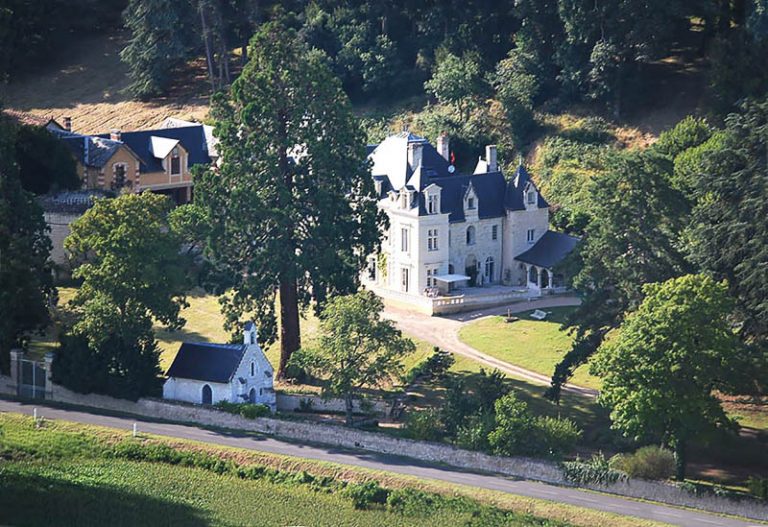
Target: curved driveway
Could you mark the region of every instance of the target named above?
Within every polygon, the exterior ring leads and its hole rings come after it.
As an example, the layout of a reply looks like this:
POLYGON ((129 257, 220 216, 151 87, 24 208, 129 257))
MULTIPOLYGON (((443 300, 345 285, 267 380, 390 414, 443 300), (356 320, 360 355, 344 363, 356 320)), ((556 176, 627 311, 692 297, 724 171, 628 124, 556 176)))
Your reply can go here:
POLYGON ((247 449, 372 469, 459 484, 573 505, 591 509, 647 519, 684 527, 749 527, 759 523, 696 511, 570 488, 485 474, 479 474, 455 468, 434 465, 402 457, 323 446, 296 443, 245 432, 212 430, 186 425, 151 422, 136 418, 107 416, 9 401, 0 399, 0 412, 10 412, 31 415, 36 406, 41 417, 128 430, 136 423, 140 432, 213 444, 247 449))
MULTIPOLYGON (((482 352, 462 342, 459 338, 459 331, 464 324, 488 316, 517 313, 538 309, 580 305, 580 300, 575 297, 552 297, 528 302, 520 302, 505 306, 445 316, 430 316, 389 306, 384 311, 383 316, 393 321, 404 332, 450 352, 467 357, 487 367, 494 368, 520 379, 544 386, 550 386, 551 377, 509 363, 482 352)), ((565 391, 589 397, 597 397, 597 390, 568 384, 563 387, 565 391)))

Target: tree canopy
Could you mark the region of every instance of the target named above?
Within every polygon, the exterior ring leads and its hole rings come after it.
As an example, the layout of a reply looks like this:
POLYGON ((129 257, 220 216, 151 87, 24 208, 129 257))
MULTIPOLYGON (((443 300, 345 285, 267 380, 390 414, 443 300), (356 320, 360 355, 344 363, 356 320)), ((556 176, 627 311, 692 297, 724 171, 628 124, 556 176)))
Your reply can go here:
POLYGON ((674 448, 677 460, 677 478, 685 478, 686 448, 689 441, 717 428, 735 426, 725 413, 715 391, 730 392, 734 380, 742 378, 739 371, 743 366, 740 346, 729 319, 732 307, 726 285, 704 275, 686 275, 662 283, 645 285, 643 289, 646 296, 640 305, 624 320, 616 336, 602 344, 591 365, 591 371, 603 378, 600 402, 611 408, 612 426, 637 440, 646 441, 664 440, 674 448))
POLYGON ((382 300, 371 292, 363 290, 353 295, 335 297, 329 301, 323 310, 320 324, 321 334, 315 346, 302 353, 298 366, 310 369, 317 377, 325 379, 324 394, 344 398, 347 424, 352 425, 354 399, 360 399, 362 388, 378 386, 391 379, 402 370, 402 359, 416 349, 414 343, 402 335, 392 321, 381 319, 381 312, 384 308, 382 300))
POLYGON ((125 194, 113 199, 100 199, 82 216, 71 224, 71 232, 65 241, 65 248, 75 261, 73 277, 83 281, 72 302, 76 320, 62 343, 62 349, 57 356, 54 373, 58 381, 78 391, 95 391, 121 397, 133 398, 156 393, 159 388, 159 361, 152 325, 155 320, 171 329, 178 329, 185 323, 179 312, 186 304, 185 295, 188 285, 188 278, 180 251, 180 238, 170 227, 168 216, 173 204, 168 197, 149 192, 140 194, 125 194))
POLYGON ((264 340, 270 344, 276 337, 275 294, 279 294, 281 358, 277 377, 283 376, 290 354, 300 347, 299 310, 313 302, 320 309, 328 296, 352 292, 357 289, 359 269, 378 241, 378 217, 372 180, 366 163, 365 140, 338 80, 334 78, 322 53, 306 48, 294 31, 275 21, 264 25, 251 41, 249 62, 229 93, 215 99, 213 107, 221 162, 196 180, 196 202, 206 209, 212 225, 207 254, 220 280, 213 286, 226 293, 221 299, 229 330, 235 330, 242 315, 254 313, 264 340))
POLYGON ((16 128, 0 113, 0 371, 8 372, 11 347, 21 346, 30 332, 44 329, 49 321, 48 307, 55 295, 49 258, 51 244, 42 210, 31 193, 24 190, 20 181, 15 156, 16 128))

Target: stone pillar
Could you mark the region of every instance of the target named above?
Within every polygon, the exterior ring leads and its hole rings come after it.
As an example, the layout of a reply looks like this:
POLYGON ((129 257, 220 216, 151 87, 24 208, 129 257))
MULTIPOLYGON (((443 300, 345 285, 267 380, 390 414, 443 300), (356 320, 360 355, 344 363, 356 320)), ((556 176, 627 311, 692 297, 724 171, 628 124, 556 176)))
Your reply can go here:
POLYGON ((54 400, 54 385, 52 377, 52 365, 55 355, 53 352, 47 352, 44 358, 44 362, 46 373, 46 384, 45 389, 46 393, 45 395, 46 399, 54 400))
POLYGON ((537 284, 540 290, 543 288, 542 279, 543 273, 546 272, 544 269, 538 269, 537 267, 537 284))
POLYGON ((18 390, 18 386, 20 382, 19 374, 20 362, 24 356, 24 352, 19 349, 15 349, 10 351, 10 368, 11 384, 14 389, 18 390))

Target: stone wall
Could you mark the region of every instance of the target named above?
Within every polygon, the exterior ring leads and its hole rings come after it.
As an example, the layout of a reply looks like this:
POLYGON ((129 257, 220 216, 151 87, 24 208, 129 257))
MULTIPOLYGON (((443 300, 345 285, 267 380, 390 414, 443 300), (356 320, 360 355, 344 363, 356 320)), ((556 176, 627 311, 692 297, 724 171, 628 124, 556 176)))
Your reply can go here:
MULTIPOLYGON (((378 433, 361 431, 338 426, 267 418, 247 419, 208 407, 151 399, 142 399, 137 402, 115 399, 107 396, 78 394, 57 385, 52 385, 51 398, 59 402, 102 409, 158 419, 243 430, 267 434, 283 438, 407 457, 419 460, 472 470, 499 474, 560 485, 569 485, 559 465, 550 461, 521 457, 500 457, 456 448, 450 445, 409 440, 378 433)), ((736 501, 712 495, 697 496, 668 483, 637 480, 631 480, 607 486, 589 484, 584 487, 603 492, 720 513, 730 514, 768 521, 768 506, 756 500, 736 501)), ((0 387, 4 384, 0 377, 0 387)))
MULTIPOLYGON (((345 401, 337 398, 328 399, 324 399, 316 395, 306 394, 293 394, 277 393, 277 411, 293 411, 301 408, 303 401, 308 401, 312 410, 330 412, 346 412, 345 401)), ((372 411, 379 415, 386 415, 389 411, 389 407, 388 403, 382 400, 369 401, 372 405, 372 411)), ((360 412, 359 400, 354 402, 354 411, 360 412)))
POLYGON ((15 396, 17 392, 15 383, 14 383, 12 378, 8 376, 0 375, 0 394, 9 395, 13 395, 15 396))

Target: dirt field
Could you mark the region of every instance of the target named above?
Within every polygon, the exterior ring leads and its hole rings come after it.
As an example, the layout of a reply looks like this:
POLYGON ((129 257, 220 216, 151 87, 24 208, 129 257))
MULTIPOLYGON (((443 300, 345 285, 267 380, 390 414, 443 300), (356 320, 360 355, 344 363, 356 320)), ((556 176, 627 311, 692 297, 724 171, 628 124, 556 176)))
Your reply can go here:
POLYGON ((204 119, 208 112, 208 96, 204 63, 194 62, 178 75, 178 79, 168 96, 146 102, 132 101, 126 91, 128 83, 126 66, 120 61, 119 53, 126 43, 126 33, 87 37, 72 43, 70 48, 62 51, 56 63, 17 80, 5 87, 0 86, 0 98, 6 107, 60 120, 65 115, 73 118, 73 131, 85 133, 107 132, 113 128, 132 130, 154 126, 169 117, 204 119))

